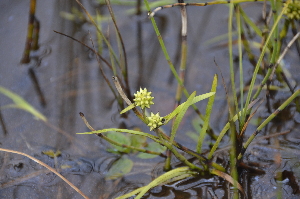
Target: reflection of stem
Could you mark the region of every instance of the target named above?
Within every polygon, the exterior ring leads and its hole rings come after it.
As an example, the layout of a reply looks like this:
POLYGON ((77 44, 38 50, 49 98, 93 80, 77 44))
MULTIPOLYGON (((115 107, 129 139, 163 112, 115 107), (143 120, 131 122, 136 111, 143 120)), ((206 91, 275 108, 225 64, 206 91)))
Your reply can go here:
MULTIPOLYGON (((187 19, 186 8, 185 6, 181 6, 181 14, 182 22, 181 41, 181 59, 179 77, 183 85, 178 84, 176 96, 176 102, 177 106, 180 104, 183 88, 185 78, 185 74, 187 57, 187 19)), ((177 2, 181 3, 182 2, 183 4, 183 0, 180 0, 177 2)))
POLYGON ((1 108, 0 111, 0 122, 2 129, 3 132, 5 136, 6 136, 8 132, 7 131, 6 124, 5 124, 3 116, 2 117, 1 108))
POLYGON ((28 72, 32 81, 33 81, 34 87, 39 97, 41 105, 44 107, 46 106, 46 101, 43 93, 40 87, 38 79, 36 76, 34 71, 33 68, 29 68, 28 72))
POLYGON ((136 15, 141 15, 142 11, 141 4, 142 6, 141 0, 137 0, 136 11, 136 15))

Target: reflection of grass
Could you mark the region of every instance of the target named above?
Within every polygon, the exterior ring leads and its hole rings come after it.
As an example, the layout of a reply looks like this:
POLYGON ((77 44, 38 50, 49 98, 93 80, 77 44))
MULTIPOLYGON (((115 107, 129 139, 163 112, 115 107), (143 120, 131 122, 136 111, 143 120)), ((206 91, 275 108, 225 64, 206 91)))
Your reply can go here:
POLYGON ((36 119, 39 119, 45 122, 47 121, 47 118, 33 107, 21 97, 18 95, 8 90, 1 86, 0 87, 0 93, 1 93, 8 97, 12 100, 13 100, 14 104, 11 104, 1 107, 2 109, 7 108, 17 108, 22 109, 28 112, 33 115, 36 119))

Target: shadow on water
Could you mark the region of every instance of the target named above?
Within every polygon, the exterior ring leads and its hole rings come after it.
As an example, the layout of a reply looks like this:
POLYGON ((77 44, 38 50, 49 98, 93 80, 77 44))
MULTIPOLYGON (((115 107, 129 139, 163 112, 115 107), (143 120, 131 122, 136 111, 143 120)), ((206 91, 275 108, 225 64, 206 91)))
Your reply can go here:
MULTIPOLYGON (((29 114, 19 109, 0 109, 0 126, 1 148, 13 149, 29 154, 55 168, 90 198, 114 198, 148 183, 155 177, 162 173, 162 158, 143 160, 133 157, 135 164, 132 172, 117 180, 105 180, 106 171, 118 157, 105 151, 109 145, 94 135, 78 135, 74 133, 88 131, 78 113, 83 112, 93 127, 97 129, 125 126, 129 128, 138 127, 148 131, 131 113, 126 120, 120 117, 117 103, 101 75, 95 57, 88 49, 68 38, 54 33, 53 30, 64 33, 90 45, 88 30, 94 32, 93 25, 81 20, 68 20, 60 16, 62 12, 72 13, 73 8, 80 9, 74 0, 57 1, 37 1, 36 16, 40 22, 40 49, 31 55, 32 59, 29 64, 20 64, 26 37, 28 19, 29 1, 11 1, 5 0, 0 2, 0 22, 1 48, 0 85, 18 94, 45 115, 49 119, 46 123, 36 120, 29 114), (59 156, 53 158, 43 152, 51 150, 62 152, 59 156)), ((283 198, 299 198, 300 163, 298 126, 300 115, 295 111, 295 107, 290 106, 285 113, 269 125, 265 131, 266 135, 283 131, 287 129, 292 132, 276 138, 260 140, 251 145, 244 161, 258 170, 242 170, 240 178, 243 186, 249 198, 275 198, 278 193, 277 183, 281 184, 283 198)), ((118 24, 124 40, 128 58, 130 86, 133 91, 145 86, 155 94, 155 106, 152 111, 165 115, 172 110, 176 85, 161 51, 151 24, 144 12, 140 15, 131 15, 124 12, 133 7, 114 6, 118 24)), ((205 8, 188 8, 189 31, 188 38, 189 45, 188 70, 186 76, 187 89, 191 91, 195 90, 199 93, 209 92, 213 75, 218 71, 213 62, 214 58, 221 67, 224 76, 230 78, 227 70, 228 56, 226 47, 213 48, 205 42, 227 32, 227 6, 212 6, 205 8)), ((22 156, 1 152, 0 161, 0 198, 80 198, 82 197, 55 175, 31 160, 22 156)), ((200 179, 193 178, 154 188, 144 198, 226 198, 229 194, 230 188, 227 182, 217 177, 208 176, 200 179)), ((178 66, 180 49, 180 16, 179 9, 168 9, 155 17, 172 59, 178 66)), ((215 111, 212 116, 217 122, 211 126, 218 133, 226 121, 226 114, 221 111, 215 111)), ((292 52, 288 55, 290 65, 289 70, 295 80, 299 80, 296 66, 299 59, 292 52)), ((197 143, 183 133, 177 137, 182 144, 191 148, 197 143)), ((193 130, 188 121, 196 117, 191 110, 183 122, 181 129, 193 130)), ((222 97, 215 104, 214 110, 225 110, 226 100, 222 97)), ((223 162, 228 162, 228 150, 221 150, 217 153, 223 162)), ((278 100, 287 98, 287 92, 280 92, 272 101, 275 107, 278 100)), ((93 13, 98 4, 82 1, 87 8, 93 13)), ((9 99, 0 94, 0 105, 4 106, 11 103, 9 99)), ((252 72, 251 63, 244 63, 251 76, 252 72)), ((218 90, 219 97, 225 95, 221 86, 218 90)), ((228 137, 221 146, 225 149, 229 142, 228 137)), ((113 46, 117 45, 113 36, 109 36, 113 46)), ((255 124, 248 128, 250 134, 255 130, 255 124)), ((105 7, 99 7, 100 12, 108 13, 105 7)), ((268 112, 262 110, 258 119, 268 112)), ((109 23, 104 22, 103 26, 107 28, 109 23)), ((252 10, 256 11, 258 7, 252 6, 252 10)), ((199 109, 205 110, 205 105, 199 109)), ((107 71, 109 77, 111 72, 107 71)))

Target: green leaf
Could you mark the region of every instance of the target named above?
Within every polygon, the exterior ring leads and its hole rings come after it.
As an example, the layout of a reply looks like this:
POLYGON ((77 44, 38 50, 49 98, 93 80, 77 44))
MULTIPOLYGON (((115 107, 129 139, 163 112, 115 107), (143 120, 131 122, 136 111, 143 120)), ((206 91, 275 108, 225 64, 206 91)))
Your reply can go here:
POLYGON ((189 97, 185 103, 183 103, 183 105, 180 110, 177 117, 176 118, 172 127, 170 139, 171 144, 173 142, 177 132, 177 130, 181 121, 182 121, 183 117, 185 114, 189 106, 193 104, 192 102, 196 94, 195 90, 189 97))
POLYGON ((4 94, 5 95, 12 100, 13 100, 15 104, 7 105, 6 108, 17 108, 22 109, 30 113, 36 118, 46 122, 47 120, 47 118, 33 107, 21 97, 18 95, 8 90, 1 86, 0 87, 0 93, 4 94))
MULTIPOLYGON (((155 142, 150 142, 152 143, 149 143, 147 147, 144 148, 150 151, 159 152, 161 153, 165 151, 166 149, 166 147, 164 147, 159 144, 155 142)), ((136 156, 139 158, 144 159, 148 159, 157 157, 158 155, 149 154, 145 153, 140 153, 136 156)))
MULTIPOLYGON (((117 132, 110 132, 106 134, 107 137, 115 141, 125 145, 130 145, 130 141, 129 137, 121 133, 117 132)), ((125 153, 129 153, 130 151, 130 149, 129 148, 125 148, 118 146, 110 144, 116 149, 117 149, 117 151, 125 153)))
POLYGON ((183 175, 186 177, 191 176, 197 174, 197 172, 193 171, 191 171, 189 167, 180 167, 175 169, 174 169, 168 172, 163 174, 152 181, 152 182, 145 186, 141 189, 139 194, 135 197, 135 199, 139 199, 148 191, 152 188, 161 184, 172 179, 173 178, 183 175), (186 175, 189 174, 188 176, 186 175))
POLYGON ((120 112, 120 114, 122 114, 134 108, 135 106, 135 104, 131 104, 131 105, 127 107, 120 112))
POLYGON ((215 169, 211 169, 210 171, 212 175, 213 174, 216 175, 224 179, 233 185, 237 187, 235 188, 238 188, 245 196, 245 193, 242 186, 241 186, 239 182, 234 179, 233 178, 232 176, 228 175, 228 174, 221 171, 215 169))
MULTIPOLYGON (((183 103, 176 108, 173 112, 164 117, 165 121, 166 119, 165 124, 167 123, 180 112, 181 108, 183 107, 186 102, 183 103)), ((199 95, 195 97, 194 98, 191 103, 192 104, 196 103, 209 97, 213 96, 216 93, 214 92, 209 92, 211 93, 207 93, 205 94, 199 95)))
MULTIPOLYGON (((210 117, 212 109, 214 103, 215 95, 211 97, 210 97, 206 108, 206 112, 204 120, 204 123, 202 128, 200 132, 199 130, 199 135, 196 150, 196 152, 201 153, 202 146, 204 139, 206 135, 206 131, 207 131, 209 125, 210 117)), ((211 90, 212 92, 216 92, 218 80, 218 77, 215 73, 214 77, 211 90)))
POLYGON ((106 175, 106 180, 113 180, 123 176, 124 175, 128 173, 132 170, 133 164, 132 160, 128 159, 130 158, 122 157, 113 163, 112 167, 111 167, 106 175))

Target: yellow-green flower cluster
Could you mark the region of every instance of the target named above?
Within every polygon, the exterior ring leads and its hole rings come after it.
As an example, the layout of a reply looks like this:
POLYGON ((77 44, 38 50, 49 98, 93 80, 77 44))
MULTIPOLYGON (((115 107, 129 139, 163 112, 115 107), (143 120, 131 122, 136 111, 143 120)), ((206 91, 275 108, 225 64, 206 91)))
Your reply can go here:
POLYGON ((289 19, 293 19, 297 20, 300 19, 300 1, 298 0, 294 0, 296 1, 292 1, 288 6, 284 13, 289 19))
POLYGON ((151 93, 153 92, 147 92, 147 91, 146 87, 144 90, 140 88, 140 91, 137 91, 137 93, 133 95, 136 97, 133 99, 136 106, 140 106, 143 110, 146 106, 146 108, 150 108, 150 105, 154 104, 153 99, 155 98, 151 96, 151 93))
POLYGON ((150 127, 150 131, 159 127, 162 125, 163 125, 163 117, 160 117, 159 113, 155 114, 154 115, 151 111, 150 117, 148 117, 149 122, 148 125, 150 127))

